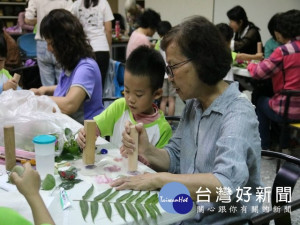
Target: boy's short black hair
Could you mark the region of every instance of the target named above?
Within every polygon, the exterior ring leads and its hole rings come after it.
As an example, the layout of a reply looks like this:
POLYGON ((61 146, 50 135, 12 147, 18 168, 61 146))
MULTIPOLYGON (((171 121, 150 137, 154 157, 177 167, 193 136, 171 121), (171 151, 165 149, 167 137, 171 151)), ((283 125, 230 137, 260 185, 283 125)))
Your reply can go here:
POLYGON ((228 24, 224 23, 220 23, 216 25, 216 26, 220 32, 221 34, 225 39, 225 41, 229 43, 232 40, 233 36, 233 30, 228 24))
POLYGON ((160 52, 146 46, 139 46, 131 53, 126 61, 125 69, 133 75, 131 76, 145 76, 150 78, 150 85, 153 92, 157 90, 163 86, 164 77, 165 73, 165 62, 160 52))
POLYGON ((165 35, 170 29, 171 31, 172 26, 170 22, 168 21, 161 21, 158 25, 157 32, 161 37, 165 35))
POLYGON ((3 34, 4 33, 0 34, 0 57, 6 58, 7 56, 7 44, 3 34))
POLYGON ((137 22, 139 26, 139 27, 146 28, 150 28, 156 30, 161 19, 160 15, 155 11, 149 8, 148 8, 138 17, 137 22))

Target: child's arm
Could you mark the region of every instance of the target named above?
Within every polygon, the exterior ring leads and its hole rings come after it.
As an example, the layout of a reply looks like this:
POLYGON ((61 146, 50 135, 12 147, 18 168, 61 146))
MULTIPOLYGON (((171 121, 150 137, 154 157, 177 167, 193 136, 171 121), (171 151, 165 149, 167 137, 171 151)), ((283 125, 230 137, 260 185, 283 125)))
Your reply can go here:
POLYGON ((11 175, 12 180, 13 180, 17 187, 20 193, 24 195, 24 196, 28 202, 31 208, 34 219, 35 224, 55 224, 46 206, 41 197, 39 192, 41 183, 40 177, 37 171, 32 169, 30 164, 27 162, 24 166, 25 169, 23 175, 21 176, 14 172, 11 175))
POLYGON ((263 53, 250 54, 242 53, 237 53, 236 58, 236 60, 250 61, 253 60, 261 60, 265 57, 263 57, 263 53))

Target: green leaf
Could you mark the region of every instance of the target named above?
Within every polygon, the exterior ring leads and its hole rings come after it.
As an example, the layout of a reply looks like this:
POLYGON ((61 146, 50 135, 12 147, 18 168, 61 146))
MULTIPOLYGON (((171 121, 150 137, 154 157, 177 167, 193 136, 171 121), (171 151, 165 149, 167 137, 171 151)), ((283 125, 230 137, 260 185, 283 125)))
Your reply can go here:
POLYGON ((142 204, 140 203, 135 203, 135 206, 137 210, 141 216, 143 220, 146 220, 146 211, 142 204))
POLYGON ((79 204, 80 204, 81 211, 83 219, 85 220, 88 213, 89 208, 88 206, 88 202, 84 200, 80 200, 79 204))
POLYGON ((72 130, 69 128, 65 128, 64 132, 65 134, 66 139, 69 141, 71 139, 72 135, 72 130))
POLYGON ((109 201, 116 196, 119 192, 120 191, 116 191, 114 192, 104 199, 104 201, 109 201))
POLYGON ((132 195, 128 200, 127 198, 126 202, 132 202, 138 197, 140 197, 138 196, 142 193, 140 190, 139 192, 134 195, 132 195))
POLYGON ((123 195, 116 199, 116 202, 121 202, 125 200, 131 196, 133 192, 134 191, 131 191, 123 195))
POLYGON ((138 223, 137 218, 137 212, 133 205, 131 203, 127 203, 126 201, 125 206, 127 210, 134 219, 136 223, 138 223))
POLYGON ((93 184, 82 197, 83 200, 85 200, 89 198, 92 194, 94 189, 94 188, 93 184))
POLYGON ((126 221, 125 216, 125 210, 122 204, 123 203, 117 202, 114 203, 116 210, 117 208, 117 210, 119 214, 123 219, 125 221, 126 221))
POLYGON ((104 201, 102 204, 104 208, 106 214, 109 219, 110 221, 111 219, 112 209, 110 203, 108 201, 104 201))
POLYGON ((112 189, 112 188, 109 189, 100 194, 94 198, 94 201, 99 201, 106 197, 111 193, 112 189))
POLYGON ((55 180, 54 176, 50 174, 47 174, 44 180, 43 180, 41 185, 43 190, 50 190, 54 188, 56 183, 55 180))
POLYGON ((151 204, 153 208, 159 216, 160 214, 161 216, 161 213, 159 209, 156 204, 151 204))
POLYGON ((146 204, 144 205, 149 214, 152 219, 156 220, 157 219, 155 210, 153 208, 152 204, 146 204))
POLYGON ((60 187, 62 187, 66 190, 68 190, 74 187, 74 185, 82 181, 81 179, 76 179, 72 180, 67 180, 62 182, 59 186, 60 187))
POLYGON ((158 195, 159 194, 155 193, 145 201, 145 204, 150 204, 151 203, 156 204, 158 201, 158 195))
POLYGON ((150 191, 147 192, 140 197, 136 200, 137 203, 141 203, 143 201, 150 195, 150 191))
POLYGON ((96 201, 92 201, 91 203, 90 201, 91 214, 93 222, 94 222, 95 217, 97 216, 98 210, 98 202, 96 201))

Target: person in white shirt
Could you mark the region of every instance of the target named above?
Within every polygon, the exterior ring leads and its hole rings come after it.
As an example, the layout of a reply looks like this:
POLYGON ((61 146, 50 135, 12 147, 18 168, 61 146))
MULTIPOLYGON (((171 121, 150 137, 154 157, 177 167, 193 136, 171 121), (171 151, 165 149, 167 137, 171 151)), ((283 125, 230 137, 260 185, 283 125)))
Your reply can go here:
POLYGON ((43 18, 52 10, 61 8, 65 9, 70 10, 73 2, 72 0, 29 0, 28 5, 25 11, 25 23, 31 25, 35 25, 36 23, 37 29, 35 39, 37 42, 37 58, 41 80, 43 86, 50 86, 54 85, 58 83, 60 74, 62 70, 60 65, 57 62, 53 54, 47 50, 47 44, 45 40, 41 38, 40 33, 40 24, 43 18))
POLYGON ((104 87, 105 80, 109 64, 110 52, 111 47, 112 43, 112 21, 114 18, 112 11, 109 4, 106 0, 77 0, 73 5, 71 12, 79 19, 83 26, 85 32, 89 40, 95 54, 96 60, 100 69, 102 80, 102 87, 104 87))

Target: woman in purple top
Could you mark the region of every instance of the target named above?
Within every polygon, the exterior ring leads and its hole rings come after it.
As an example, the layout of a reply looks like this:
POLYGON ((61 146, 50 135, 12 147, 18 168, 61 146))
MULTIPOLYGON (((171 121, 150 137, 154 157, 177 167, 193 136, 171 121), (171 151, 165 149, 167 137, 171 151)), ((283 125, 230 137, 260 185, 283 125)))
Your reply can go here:
POLYGON ((57 104, 62 112, 72 117, 82 124, 84 119, 91 119, 102 112, 104 108, 102 102, 102 91, 101 76, 99 68, 94 58, 94 54, 92 49, 83 30, 83 28, 79 20, 69 12, 63 9, 57 9, 51 11, 41 22, 40 32, 42 37, 46 40, 49 51, 53 52, 57 60, 61 65, 63 69, 59 79, 58 85, 50 86, 43 86, 37 89, 30 89, 37 95, 49 95, 57 104))

